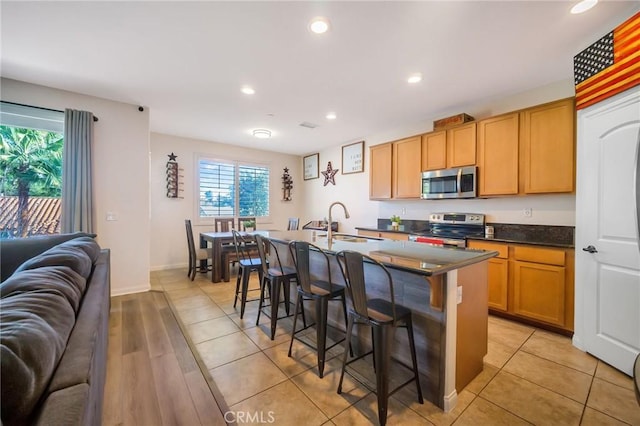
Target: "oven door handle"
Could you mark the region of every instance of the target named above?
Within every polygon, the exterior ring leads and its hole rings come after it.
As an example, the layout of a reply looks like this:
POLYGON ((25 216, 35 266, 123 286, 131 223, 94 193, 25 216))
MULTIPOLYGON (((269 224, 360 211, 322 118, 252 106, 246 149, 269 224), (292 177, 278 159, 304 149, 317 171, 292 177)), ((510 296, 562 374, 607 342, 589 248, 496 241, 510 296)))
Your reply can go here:
POLYGON ((457 174, 457 190, 458 194, 461 194, 462 192, 461 184, 462 176, 462 168, 459 168, 457 174))

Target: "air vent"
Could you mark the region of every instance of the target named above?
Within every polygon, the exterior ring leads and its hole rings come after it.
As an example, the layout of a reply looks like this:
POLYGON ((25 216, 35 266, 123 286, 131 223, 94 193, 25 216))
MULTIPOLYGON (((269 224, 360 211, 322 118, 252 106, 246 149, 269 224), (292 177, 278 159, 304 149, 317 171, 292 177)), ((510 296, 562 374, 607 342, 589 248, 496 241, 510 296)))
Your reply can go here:
POLYGON ((307 122, 303 122, 299 124, 300 126, 308 128, 313 129, 317 127, 318 127, 318 125, 313 123, 307 122))

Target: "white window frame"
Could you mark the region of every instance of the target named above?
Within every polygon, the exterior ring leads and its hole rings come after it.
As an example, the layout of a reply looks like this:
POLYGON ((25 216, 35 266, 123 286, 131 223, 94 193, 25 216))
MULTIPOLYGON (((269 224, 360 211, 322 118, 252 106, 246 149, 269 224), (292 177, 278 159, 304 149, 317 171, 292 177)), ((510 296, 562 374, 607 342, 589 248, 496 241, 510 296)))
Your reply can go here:
POLYGON ((269 209, 269 214, 265 216, 257 216, 256 221, 270 223, 273 206, 272 195, 272 168, 270 163, 264 163, 240 160, 235 158, 227 158, 200 153, 195 155, 194 168, 194 205, 195 217, 199 224, 204 225, 211 224, 215 218, 225 217, 234 218, 239 217, 239 197, 236 196, 234 202, 234 210, 235 214, 232 216, 200 216, 200 162, 204 160, 212 162, 225 163, 234 165, 235 169, 234 173, 235 189, 239 188, 239 166, 243 166, 260 168, 264 168, 268 171, 269 181, 268 187, 269 191, 268 197, 269 209))

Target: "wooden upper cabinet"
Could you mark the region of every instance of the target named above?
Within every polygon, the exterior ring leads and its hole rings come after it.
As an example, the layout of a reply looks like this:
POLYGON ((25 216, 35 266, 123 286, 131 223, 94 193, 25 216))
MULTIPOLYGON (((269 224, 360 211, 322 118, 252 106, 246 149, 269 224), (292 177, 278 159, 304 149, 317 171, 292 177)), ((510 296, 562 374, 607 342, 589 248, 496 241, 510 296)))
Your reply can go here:
POLYGON ((519 113, 514 113, 495 117, 478 122, 478 196, 484 196, 518 194, 519 152, 519 113))
POLYGON ((472 166, 476 164, 476 122, 466 124, 447 130, 447 168, 466 166, 472 166))
POLYGON ((369 170, 370 186, 370 199, 390 199, 392 195, 392 143, 387 143, 370 147, 370 166, 369 170))
POLYGON ((422 135, 422 170, 435 170, 444 169, 447 167, 446 160, 447 145, 446 144, 446 131, 439 131, 422 135))
POLYGON ((420 198, 421 192, 421 136, 415 136, 415 137, 404 139, 393 143, 393 170, 392 174, 393 190, 393 198, 420 198))
POLYGON ((525 193, 539 193, 570 192, 574 191, 575 185, 575 113, 574 98, 563 100, 527 109, 521 112, 522 129, 521 134, 521 148, 523 152, 522 177, 525 193))

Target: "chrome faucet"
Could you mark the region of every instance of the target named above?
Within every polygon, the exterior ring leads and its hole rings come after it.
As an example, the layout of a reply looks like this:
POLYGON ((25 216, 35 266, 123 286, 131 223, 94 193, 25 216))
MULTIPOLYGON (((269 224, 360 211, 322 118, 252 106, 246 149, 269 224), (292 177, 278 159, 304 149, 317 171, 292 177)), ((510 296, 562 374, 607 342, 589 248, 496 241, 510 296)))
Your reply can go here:
POLYGON ((327 235, 328 243, 331 244, 332 240, 332 207, 335 205, 339 205, 343 207, 345 213, 345 217, 347 220, 350 216, 348 211, 345 205, 341 202, 336 201, 332 203, 329 207, 328 220, 328 224, 327 235))

